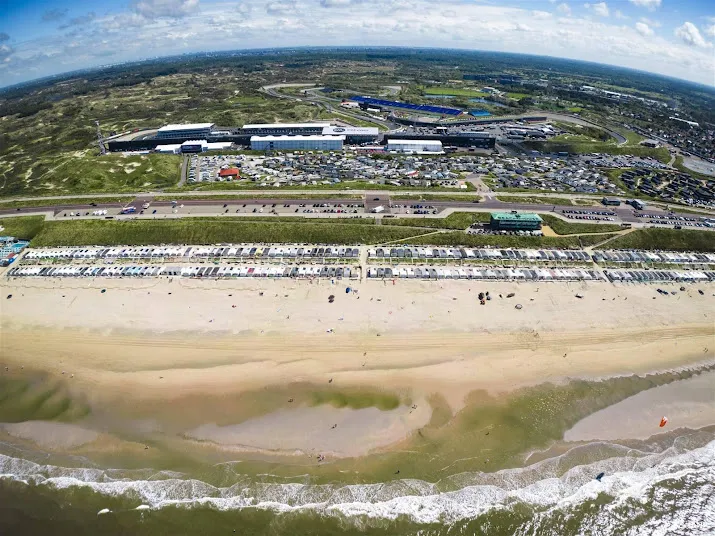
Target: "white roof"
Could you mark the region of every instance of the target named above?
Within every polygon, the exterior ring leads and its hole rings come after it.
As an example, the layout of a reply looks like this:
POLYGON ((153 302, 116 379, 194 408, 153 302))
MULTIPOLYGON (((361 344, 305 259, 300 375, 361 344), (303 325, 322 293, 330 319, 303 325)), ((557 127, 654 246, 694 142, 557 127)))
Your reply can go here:
POLYGON ((322 135, 361 135, 378 136, 378 127, 354 127, 350 126, 346 127, 342 126, 331 126, 323 127, 322 135))
POLYGON ((208 144, 209 143, 205 140, 187 140, 182 143, 181 146, 188 145, 192 145, 199 144, 203 146, 208 144))
POLYGON ((212 123, 197 123, 195 124, 173 124, 164 126, 158 129, 159 133, 174 131, 191 130, 204 129, 211 128, 216 124, 212 123))
POLYGON ((230 147, 234 144, 231 142, 208 142, 206 144, 209 149, 221 149, 230 147))
POLYGON ((162 145, 157 145, 154 150, 161 151, 171 151, 179 149, 181 146, 181 144, 166 144, 162 145))
POLYGON ((243 125, 243 129, 264 129, 287 128, 320 128, 329 127, 331 123, 324 122, 319 123, 284 123, 262 124, 247 124, 243 125))
POLYGON ((275 135, 257 136, 251 136, 251 142, 256 141, 282 141, 286 140, 299 141, 316 141, 345 140, 345 136, 315 135, 275 135))
POLYGON ((437 145, 437 144, 441 145, 441 141, 437 140, 424 140, 402 139, 396 139, 392 140, 388 140, 388 144, 418 145, 432 144, 437 145))

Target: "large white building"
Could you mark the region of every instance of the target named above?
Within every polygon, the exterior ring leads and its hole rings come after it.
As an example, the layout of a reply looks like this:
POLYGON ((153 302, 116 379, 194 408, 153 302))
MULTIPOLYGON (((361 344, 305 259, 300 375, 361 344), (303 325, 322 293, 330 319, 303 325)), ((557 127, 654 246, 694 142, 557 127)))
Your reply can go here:
POLYGON ((304 150, 333 151, 342 150, 345 136, 315 135, 284 135, 274 136, 271 135, 267 136, 251 136, 251 150, 304 150))
POLYGON ((284 123, 262 124, 245 124, 242 128, 244 134, 264 136, 271 135, 317 135, 322 134, 324 127, 330 127, 330 123, 323 122, 317 123, 284 123))
POLYGON ((435 140, 422 140, 401 139, 387 140, 387 151, 390 152, 417 153, 442 153, 443 150, 441 141, 435 140))
POLYGON ((168 139, 173 138, 184 138, 189 137, 193 139, 198 139, 205 138, 211 134, 215 126, 215 123, 197 123, 195 124, 177 124, 167 125, 158 129, 156 137, 168 139))
POLYGON ((377 127, 366 127, 338 126, 323 122, 317 122, 313 123, 284 123, 262 124, 247 124, 242 127, 242 134, 262 136, 275 135, 275 136, 288 135, 300 135, 307 136, 312 135, 335 136, 344 136, 346 143, 356 144, 371 143, 377 140, 379 133, 377 127))

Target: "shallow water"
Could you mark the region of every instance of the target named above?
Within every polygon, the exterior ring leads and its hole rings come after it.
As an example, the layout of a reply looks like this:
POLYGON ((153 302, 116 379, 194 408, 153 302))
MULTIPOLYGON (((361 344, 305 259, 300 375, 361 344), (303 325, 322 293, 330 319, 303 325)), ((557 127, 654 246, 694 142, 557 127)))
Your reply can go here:
MULTIPOLYGON (((81 456, 54 454, 16 444, 0 443, 0 534, 189 534, 306 534, 424 534, 441 535, 471 534, 636 535, 667 534, 707 535, 715 531, 715 425, 695 431, 680 427, 646 439, 549 443, 546 450, 532 452, 524 466, 490 471, 458 471, 455 459, 437 479, 403 478, 407 470, 377 482, 366 483, 353 475, 331 479, 315 476, 306 468, 295 467, 292 476, 278 470, 249 475, 244 462, 213 463, 207 460, 190 470, 109 469, 81 456), (600 472, 606 473, 600 483, 594 477, 600 472)), ((646 380, 633 378, 610 381, 595 390, 617 387, 622 390, 646 380)), ((686 389, 695 382, 707 382, 710 376, 706 373, 670 384, 671 389, 686 389)), ((637 396, 654 395, 662 387, 656 387, 614 404, 614 409, 637 396)), ((546 388, 547 401, 566 391, 546 388)), ((568 407, 555 405, 561 413, 549 413, 551 420, 569 411, 568 407)), ((592 392, 577 381, 575 391, 592 392)), ((543 403, 541 398, 530 396, 535 406, 543 403)), ((476 420, 471 427, 481 427, 484 423, 476 420)))
POLYGON ((606 442, 588 444, 524 468, 487 473, 455 474, 436 484, 417 480, 396 480, 388 483, 357 485, 261 482, 241 476, 239 464, 224 464, 212 468, 211 483, 170 472, 71 469, 35 463, 0 455, 0 499, 12 513, 0 519, 0 529, 27 527, 31 516, 36 527, 51 527, 54 534, 68 534, 79 526, 85 534, 101 529, 103 534, 118 534, 129 528, 134 534, 185 534, 200 526, 202 534, 221 534, 232 527, 249 534, 329 534, 363 532, 369 534, 630 534, 634 535, 669 534, 706 535, 715 532, 715 434, 711 431, 684 432, 680 435, 643 444, 640 450, 606 442), (600 483, 593 478, 599 472, 607 473, 600 483), (73 504, 57 510, 47 505, 73 504), (112 512, 97 515, 106 508, 112 512))

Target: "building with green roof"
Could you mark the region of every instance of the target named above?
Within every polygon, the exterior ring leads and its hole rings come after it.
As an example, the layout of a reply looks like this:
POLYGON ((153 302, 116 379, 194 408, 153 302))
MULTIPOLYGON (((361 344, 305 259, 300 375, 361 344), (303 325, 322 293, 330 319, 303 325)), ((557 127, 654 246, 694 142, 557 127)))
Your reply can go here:
POLYGON ((537 230, 541 229, 542 223, 542 219, 539 215, 532 213, 519 213, 514 211, 510 212, 495 212, 491 213, 490 225, 493 230, 509 230, 513 231, 524 230, 537 230))

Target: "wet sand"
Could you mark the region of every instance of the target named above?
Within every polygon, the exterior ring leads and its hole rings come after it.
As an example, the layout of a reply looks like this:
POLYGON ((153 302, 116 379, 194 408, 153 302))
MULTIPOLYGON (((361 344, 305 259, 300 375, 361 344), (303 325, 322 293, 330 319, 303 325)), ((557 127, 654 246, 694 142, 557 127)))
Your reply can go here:
POLYGON ((625 439, 646 439, 660 432, 669 432, 674 429, 681 428, 697 429, 715 424, 715 372, 707 372, 698 376, 658 387, 639 393, 616 404, 592 414, 578 422, 575 426, 566 432, 564 438, 567 441, 612 440, 625 439), (663 415, 669 419, 665 427, 657 428, 663 415))
POLYGON ((649 373, 694 365, 713 359, 715 354, 714 285, 689 286, 687 291, 663 298, 650 286, 618 286, 605 283, 541 284, 397 281, 396 285, 376 281, 342 283, 267 280, 253 281, 175 281, 2 280, 0 293, 14 295, 2 303, 0 350, 4 375, 38 370, 63 383, 71 392, 84 397, 91 408, 163 408, 176 422, 203 407, 193 424, 194 436, 226 448, 238 446, 286 452, 308 448, 323 449, 342 455, 355 455, 404 440, 426 417, 412 414, 405 420, 404 410, 380 413, 379 418, 345 417, 356 437, 366 437, 361 449, 349 444, 348 436, 322 425, 321 412, 332 408, 308 408, 296 419, 309 429, 319 423, 307 444, 289 417, 275 408, 231 420, 230 398, 238 394, 301 384, 322 385, 338 391, 352 388, 388 391, 404 399, 423 400, 438 394, 455 413, 464 407, 466 395, 476 390, 499 393, 549 381, 649 373), (493 299, 482 307, 476 298, 479 291, 489 291, 493 299), (285 428, 287 433, 274 435, 272 422, 285 428), (200 406, 196 401, 210 398, 216 407, 200 406), (348 284, 359 293, 344 293, 348 284))

